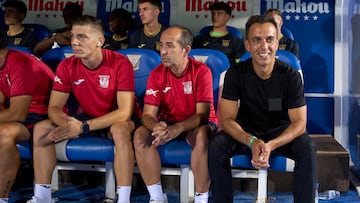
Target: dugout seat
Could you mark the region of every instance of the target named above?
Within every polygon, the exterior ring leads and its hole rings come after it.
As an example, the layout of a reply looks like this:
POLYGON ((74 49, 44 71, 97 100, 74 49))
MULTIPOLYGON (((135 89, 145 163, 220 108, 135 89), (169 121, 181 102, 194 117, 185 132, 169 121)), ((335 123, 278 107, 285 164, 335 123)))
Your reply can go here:
POLYGON ((73 55, 72 47, 70 46, 62 46, 62 47, 51 49, 45 52, 41 58, 42 61, 46 64, 55 72, 58 65, 62 60, 73 55))
POLYGON ((292 32, 287 28, 282 26, 281 31, 283 35, 292 40, 294 40, 294 36, 292 32))
POLYGON ((37 23, 32 24, 28 23, 30 24, 23 24, 24 26, 34 33, 37 37, 39 41, 43 40, 44 38, 49 37, 51 32, 50 31, 45 25, 39 24, 35 24, 37 23))
MULTIPOLYGON (((242 34, 238 28, 231 26, 228 25, 227 27, 227 31, 231 34, 241 39, 243 39, 243 38, 242 34)), ((199 30, 198 35, 202 35, 210 32, 211 30, 212 32, 213 26, 209 25, 211 26, 206 26, 200 29, 200 32, 199 30)))
POLYGON ((13 46, 7 46, 8 49, 16 50, 19 51, 30 54, 34 54, 32 50, 28 48, 21 46, 15 46, 11 45, 13 46))
POLYGON ((143 101, 145 93, 146 87, 147 79, 152 69, 161 64, 161 60, 160 55, 156 52, 152 50, 136 48, 129 48, 125 49, 117 50, 117 52, 126 56, 132 64, 133 65, 135 84, 135 94, 141 108, 143 107, 143 101))

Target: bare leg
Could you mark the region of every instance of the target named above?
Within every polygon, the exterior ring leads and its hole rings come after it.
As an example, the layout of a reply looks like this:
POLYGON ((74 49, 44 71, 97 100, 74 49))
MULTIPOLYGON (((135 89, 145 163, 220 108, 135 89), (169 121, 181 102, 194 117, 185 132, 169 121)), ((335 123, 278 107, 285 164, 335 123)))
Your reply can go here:
POLYGON ((161 162, 159 154, 156 147, 152 143, 153 138, 150 134, 151 132, 143 126, 141 126, 135 131, 134 140, 134 145, 136 158, 139 169, 142 177, 146 185, 152 185, 157 183, 161 181, 161 162))
POLYGON ((193 133, 188 135, 187 139, 193 148, 192 150, 191 159, 191 167, 194 174, 195 184, 195 188, 198 193, 208 192, 210 185, 210 181, 208 169, 208 136, 209 126, 207 125, 203 125, 196 129, 193 133))
POLYGON ((34 153, 33 151, 34 157, 34 162, 35 182, 38 184, 51 184, 52 173, 54 169, 56 163, 56 159, 55 144, 47 138, 48 133, 56 127, 49 120, 45 120, 36 124, 34 128, 34 153))
POLYGON ((114 165, 117 184, 119 186, 131 186, 132 182, 133 171, 134 165, 134 153, 131 138, 131 132, 135 129, 134 123, 130 121, 131 122, 123 122, 115 124, 111 127, 110 131, 114 141, 116 150, 115 155, 114 165))
POLYGON ((5 123, 0 123, 0 155, 1 153, 0 160, 0 198, 7 198, 16 178, 16 176, 20 166, 20 155, 17 149, 16 144, 17 141, 24 141, 29 139, 30 135, 26 127, 19 123, 15 122, 9 122, 5 123))

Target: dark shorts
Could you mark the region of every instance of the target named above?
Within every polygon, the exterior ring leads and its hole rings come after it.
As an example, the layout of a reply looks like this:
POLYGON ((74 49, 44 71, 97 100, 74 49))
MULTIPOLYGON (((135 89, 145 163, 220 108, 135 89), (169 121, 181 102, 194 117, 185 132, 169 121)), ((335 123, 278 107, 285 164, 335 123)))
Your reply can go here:
POLYGON ((24 122, 19 122, 22 124, 28 129, 31 134, 32 134, 33 128, 36 123, 46 119, 48 119, 48 115, 46 114, 40 114, 32 113, 28 113, 27 118, 24 122))

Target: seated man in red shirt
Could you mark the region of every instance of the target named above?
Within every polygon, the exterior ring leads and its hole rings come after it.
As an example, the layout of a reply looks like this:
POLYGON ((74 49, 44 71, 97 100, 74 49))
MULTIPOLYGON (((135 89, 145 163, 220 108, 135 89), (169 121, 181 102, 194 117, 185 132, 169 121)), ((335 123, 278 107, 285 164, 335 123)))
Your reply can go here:
POLYGON ((6 42, 0 35, 0 147, 0 203, 8 202, 9 193, 16 178, 20 165, 20 156, 16 146, 16 142, 26 141, 30 139, 33 125, 39 121, 47 118, 47 107, 54 74, 45 64, 35 57, 31 55, 17 51, 6 49, 6 42))
POLYGON ((144 125, 135 130, 134 141, 135 153, 140 172, 150 194, 150 202, 167 202, 166 197, 163 193, 160 181, 160 175, 161 163, 157 147, 175 139, 185 139, 192 146, 191 165, 194 174, 196 194, 195 199, 195 203, 204 202, 208 202, 208 192, 210 183, 208 172, 208 139, 209 135, 217 130, 217 120, 214 109, 213 102, 213 94, 211 70, 207 66, 200 62, 196 61, 188 56, 191 49, 192 39, 192 35, 186 28, 178 27, 170 27, 161 34, 160 41, 160 53, 162 60, 162 64, 155 68, 150 74, 147 84, 146 92, 144 100, 144 107, 142 119, 144 125))
POLYGON ((56 161, 55 144, 61 141, 87 135, 96 132, 105 136, 111 136, 115 145, 115 157, 114 164, 119 202, 130 202, 130 197, 134 160, 134 154, 131 139, 131 132, 135 129, 135 125, 131 118, 135 102, 133 66, 126 57, 113 51, 101 48, 105 40, 104 31, 101 20, 95 17, 84 15, 72 21, 71 37, 71 43, 74 55, 61 61, 56 71, 53 89, 51 93, 48 113, 50 119, 38 123, 34 129, 34 149, 35 193, 33 199, 27 202, 44 203, 52 202, 50 182, 56 161), (62 111, 71 93, 75 96, 83 112, 82 114, 68 115, 62 111))

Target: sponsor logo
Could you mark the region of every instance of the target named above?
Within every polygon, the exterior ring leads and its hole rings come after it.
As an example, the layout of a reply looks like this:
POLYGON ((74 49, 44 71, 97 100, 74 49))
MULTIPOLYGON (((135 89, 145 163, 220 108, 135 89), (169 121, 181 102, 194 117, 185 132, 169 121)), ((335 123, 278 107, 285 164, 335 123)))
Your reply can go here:
POLYGON ((146 95, 151 96, 149 95, 154 95, 152 96, 157 97, 157 92, 158 94, 159 90, 148 89, 150 90, 146 90, 146 95))
POLYGON ((140 67, 140 58, 143 56, 139 55, 131 54, 127 54, 127 56, 129 60, 133 66, 133 70, 136 71, 134 70, 138 70, 140 69, 139 65, 140 67))
POLYGON ((203 42, 203 47, 205 47, 209 45, 211 43, 209 42, 205 42, 204 44, 203 42))
POLYGON ((206 62, 209 56, 203 55, 194 55, 194 57, 193 55, 194 59, 205 64, 206 64, 206 62))
POLYGON ((5 74, 6 80, 9 86, 11 86, 11 80, 10 82, 9 75, 7 74, 5 74))
MULTIPOLYGON (((208 11, 209 11, 209 7, 214 3, 212 2, 217 2, 219 1, 215 1, 207 0, 209 1, 197 0, 186 0, 185 9, 186 12, 195 12, 195 13, 194 17, 197 19, 204 18, 206 19, 211 17, 212 16, 207 13, 205 14, 201 14, 201 12, 208 11)), ((232 1, 231 0, 226 2, 231 7, 233 11, 242 12, 246 12, 248 10, 247 7, 247 0, 244 0, 232 1)), ((236 18, 235 12, 233 12, 231 18, 236 18)))
POLYGON ((161 92, 166 93, 172 88, 170 87, 165 87, 165 89, 161 92))
MULTIPOLYGON (((57 0, 52 1, 38 0, 29 0, 28 6, 28 10, 31 11, 62 11, 66 5, 67 4, 72 2, 74 1, 69 0, 65 1, 57 0)), ((78 3, 84 10, 84 7, 85 1, 77 1, 74 3, 78 3)))
POLYGON ((80 85, 83 81, 84 83, 85 79, 80 79, 74 82, 75 85, 80 85))
POLYGON ((138 44, 138 48, 142 48, 146 46, 147 45, 143 43, 139 45, 138 44))
POLYGON ((266 9, 273 8, 277 8, 282 11, 283 11, 283 15, 285 19, 285 20, 289 21, 290 20, 301 21, 299 20, 308 21, 315 21, 319 20, 319 15, 328 14, 330 14, 330 6, 328 2, 310 2, 312 1, 303 2, 300 0, 289 1, 285 3, 284 0, 265 0, 266 5, 266 9))
POLYGON ((55 83, 59 83, 59 84, 63 85, 62 81, 61 80, 58 76, 55 76, 54 81, 55 83))

